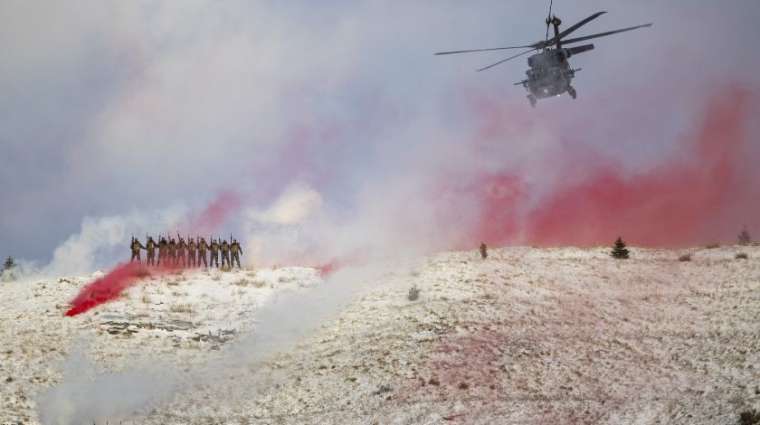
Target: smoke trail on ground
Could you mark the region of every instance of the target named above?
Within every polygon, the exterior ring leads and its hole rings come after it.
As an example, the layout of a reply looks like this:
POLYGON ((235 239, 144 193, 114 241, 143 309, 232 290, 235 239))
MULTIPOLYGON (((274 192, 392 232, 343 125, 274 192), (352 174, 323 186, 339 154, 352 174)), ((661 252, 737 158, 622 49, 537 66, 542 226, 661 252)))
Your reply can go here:
POLYGON ((78 294, 70 303, 71 307, 66 311, 65 316, 71 317, 84 313, 97 306, 117 299, 125 290, 137 283, 142 279, 152 276, 159 276, 170 273, 180 271, 182 268, 178 266, 167 266, 153 267, 149 268, 137 262, 121 263, 104 276, 83 287, 78 294))
POLYGON ((177 389, 180 382, 179 377, 169 365, 154 364, 130 368, 122 372, 95 374, 95 366, 85 355, 82 350, 86 345, 86 341, 78 341, 64 363, 62 382, 39 396, 37 401, 40 422, 47 425, 62 425, 115 423, 119 419, 131 416, 147 407, 163 402, 177 389))
MULTIPOLYGON (((218 358, 199 368, 183 370, 173 365, 130 364, 121 372, 93 373, 95 366, 79 351, 75 351, 66 359, 63 381, 38 397, 38 410, 42 423, 60 425, 112 422, 135 417, 146 414, 148 410, 169 401, 177 391, 204 391, 216 394, 214 389, 229 386, 233 379, 248 376, 245 395, 266 389, 267 381, 263 377, 270 369, 264 364, 275 354, 293 349, 293 345, 340 311, 352 300, 371 286, 367 285, 387 270, 378 266, 335 270, 324 282, 316 287, 281 292, 257 311, 255 329, 227 347, 218 358)), ((74 347, 82 347, 81 342, 74 347)))
MULTIPOLYGON (((101 304, 117 299, 124 291, 144 278, 151 276, 158 276, 182 270, 183 265, 177 264, 167 265, 165 259, 159 267, 146 267, 139 262, 119 263, 104 276, 97 279, 80 290, 79 294, 70 302, 71 308, 64 314, 68 316, 77 316, 101 304)), ((173 227, 194 235, 215 232, 235 213, 239 210, 241 204, 239 196, 235 193, 226 191, 220 193, 201 211, 186 218, 178 219, 173 227)), ((74 236, 64 246, 68 247, 65 252, 77 251, 86 254, 75 257, 92 265, 92 257, 100 243, 91 233, 96 236, 106 234, 111 235, 109 239, 112 245, 119 245, 115 241, 121 242, 122 253, 127 254, 126 228, 125 220, 117 217, 97 220, 98 225, 93 226, 97 231, 84 232, 80 235, 74 236)))

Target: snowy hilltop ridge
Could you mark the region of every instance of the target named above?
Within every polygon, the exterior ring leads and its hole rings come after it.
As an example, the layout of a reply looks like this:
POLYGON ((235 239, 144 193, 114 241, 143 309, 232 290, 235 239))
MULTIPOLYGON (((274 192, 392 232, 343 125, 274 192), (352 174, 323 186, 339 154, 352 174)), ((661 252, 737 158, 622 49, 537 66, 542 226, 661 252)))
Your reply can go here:
POLYGON ((629 260, 611 259, 608 248, 507 248, 491 250, 484 261, 477 251, 445 253, 387 265, 379 272, 323 279, 314 268, 288 268, 230 272, 198 271, 160 276, 130 288, 120 299, 73 318, 62 317, 68 301, 93 276, 1 285, 0 335, 1 423, 74 423, 85 418, 90 423, 156 424, 247 423, 411 423, 610 423, 738 423, 739 413, 760 408, 756 365, 760 364, 760 339, 756 328, 760 310, 760 247, 721 247, 684 250, 648 250, 631 248, 629 260), (182 377, 166 393, 149 400, 132 399, 122 410, 107 405, 123 402, 130 388, 122 386, 117 397, 102 396, 98 409, 77 399, 84 387, 66 392, 70 358, 79 349, 96 376, 129 372, 143 361, 174 366, 182 377), (260 355, 248 350, 242 357, 228 356, 247 335, 272 334, 272 324, 290 317, 295 327, 313 319, 313 329, 294 340, 292 345, 260 355), (364 288, 329 316, 318 316, 309 308, 308 294, 325 295, 314 304, 327 305, 347 287, 364 288), (282 309, 265 311, 287 293, 296 302, 282 309), (205 373, 224 364, 235 373, 205 373), (409 300, 411 287, 419 288, 419 298, 409 300))

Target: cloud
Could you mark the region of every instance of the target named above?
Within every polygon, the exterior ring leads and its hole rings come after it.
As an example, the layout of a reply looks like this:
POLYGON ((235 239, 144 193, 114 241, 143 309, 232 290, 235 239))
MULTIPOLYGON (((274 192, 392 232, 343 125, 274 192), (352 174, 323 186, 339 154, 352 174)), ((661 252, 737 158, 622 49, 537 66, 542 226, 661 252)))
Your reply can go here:
MULTIPOLYGON (((392 8, 384 1, 328 2, 317 9, 305 1, 282 4, 243 1, 217 2, 199 0, 180 4, 156 2, 84 2, 64 9, 35 2, 8 1, 0 5, 0 45, 8 54, 0 78, 4 96, 0 101, 0 139, 6 152, 0 159, 0 179, 17 182, 3 197, 0 221, 2 244, 12 255, 48 262, 51 250, 78 231, 84 217, 117 217, 129 211, 159 211, 175 205, 199 205, 218 192, 239 193, 241 209, 263 212, 295 182, 320 194, 324 225, 308 239, 327 238, 332 251, 361 249, 360 233, 385 247, 393 241, 412 247, 449 247, 457 226, 436 226, 439 215, 451 215, 447 222, 467 224, 478 218, 477 193, 459 194, 443 207, 425 194, 441 192, 439 175, 456 177, 452 184, 474 188, 482 172, 517 175, 531 187, 525 202, 536 203, 568 178, 560 169, 544 167, 547 155, 574 155, 573 148, 622 162, 627 169, 648 169, 678 149, 680 138, 704 102, 706 88, 726 80, 756 88, 759 58, 746 52, 759 31, 751 18, 759 5, 745 0, 728 9, 712 2, 620 2, 604 5, 611 12, 583 29, 583 34, 654 20, 653 29, 600 39, 594 52, 574 58, 573 65, 584 68, 575 81, 580 99, 561 98, 543 102, 537 110, 527 109, 523 91, 510 85, 524 74, 524 61, 479 74, 472 69, 502 58, 498 53, 444 58, 431 55, 438 50, 529 42, 542 37, 545 5, 534 2, 409 4, 392 8), (495 114, 488 129, 479 126, 484 114, 495 114)), ((588 15, 600 6, 592 0, 554 6, 567 24, 588 15)), ((222 232, 242 232, 248 218, 233 215, 222 232)))
POLYGON ((320 194, 307 186, 299 184, 295 184, 288 187, 270 207, 262 211, 251 209, 247 212, 248 217, 250 220, 266 224, 287 225, 299 224, 317 212, 323 204, 323 200, 320 194))

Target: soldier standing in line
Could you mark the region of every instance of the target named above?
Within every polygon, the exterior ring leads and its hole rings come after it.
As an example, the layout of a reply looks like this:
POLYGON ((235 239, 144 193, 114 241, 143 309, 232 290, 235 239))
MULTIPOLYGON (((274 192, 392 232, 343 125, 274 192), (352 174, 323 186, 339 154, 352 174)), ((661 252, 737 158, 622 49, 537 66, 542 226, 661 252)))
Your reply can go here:
POLYGON ((196 243, 194 238, 188 238, 187 251, 187 255, 188 267, 196 267, 196 243))
POLYGON ((210 250, 210 257, 209 261, 211 267, 219 267, 219 252, 220 246, 217 240, 211 239, 210 250))
POLYGON ((199 242, 197 246, 198 254, 198 264, 199 268, 202 260, 204 268, 208 268, 206 256, 206 251, 211 247, 206 243, 205 238, 201 237, 199 242))
POLYGON ((132 254, 130 262, 132 262, 136 259, 139 264, 141 261, 140 254, 140 250, 145 248, 139 241, 139 240, 133 237, 132 237, 130 246, 132 254))
POLYGON ((174 238, 170 238, 168 245, 168 264, 176 266, 177 262, 176 251, 176 242, 174 238))
POLYGON ((237 262, 238 268, 242 268, 240 262, 240 255, 242 255, 242 249, 240 243, 234 238, 230 246, 230 250, 232 257, 232 262, 231 267, 235 267, 234 266, 237 262))
POLYGON ((160 238, 159 247, 158 264, 159 266, 163 263, 164 266, 166 266, 166 261, 168 254, 168 245, 166 239, 163 237, 160 238))
POLYGON ((156 265, 155 258, 155 253, 157 246, 156 242, 151 238, 153 237, 148 237, 147 240, 146 244, 147 256, 147 265, 150 265, 154 266, 156 265))
POLYGON ((482 259, 486 259, 488 255, 487 251, 487 247, 485 243, 481 243, 480 248, 479 248, 482 259))
POLYGON ((222 243, 221 247, 222 267, 226 267, 225 266, 231 269, 230 260, 230 246, 227 241, 228 240, 224 240, 222 243))
POLYGON ((181 264, 182 268, 186 266, 186 250, 187 246, 183 238, 179 236, 178 235, 179 241, 177 247, 177 264, 181 264))

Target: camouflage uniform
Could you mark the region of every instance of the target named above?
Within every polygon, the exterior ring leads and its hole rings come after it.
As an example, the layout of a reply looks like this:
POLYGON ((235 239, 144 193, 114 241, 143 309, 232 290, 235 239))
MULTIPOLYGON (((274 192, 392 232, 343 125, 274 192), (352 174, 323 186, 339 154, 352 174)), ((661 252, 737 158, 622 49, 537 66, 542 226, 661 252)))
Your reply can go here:
POLYGON ((169 240, 168 247, 168 263, 171 265, 176 265, 177 263, 176 250, 176 242, 173 238, 169 240))
POLYGON ((198 264, 199 268, 202 260, 203 265, 206 269, 208 266, 207 261, 206 252, 210 247, 206 242, 204 238, 201 238, 197 245, 198 253, 198 264))
POLYGON ((219 265, 219 250, 220 246, 218 242, 218 241, 212 239, 210 247, 210 259, 209 257, 210 266, 212 267, 216 266, 218 269, 219 265))
POLYGON ((139 262, 141 261, 140 254, 140 250, 145 248, 136 238, 132 237, 132 241, 130 246, 132 254, 130 262, 136 261, 135 260, 135 259, 139 262))
POLYGON ((155 258, 155 253, 157 246, 156 242, 151 238, 153 237, 148 237, 146 244, 147 256, 147 264, 155 266, 156 265, 155 258))
POLYGON ((231 267, 235 267, 234 266, 237 261, 238 268, 242 268, 240 264, 240 255, 242 255, 242 249, 240 243, 236 240, 233 239, 232 243, 230 246, 230 250, 232 258, 232 262, 231 267))
POLYGON ((177 246, 177 264, 179 264, 184 267, 186 266, 186 250, 187 246, 183 238, 179 237, 179 242, 177 246))
POLYGON ((165 267, 166 265, 168 254, 168 244, 165 238, 161 238, 160 242, 159 243, 159 255, 158 264, 159 266, 163 263, 165 267))
POLYGON ((226 266, 231 268, 230 261, 230 246, 226 239, 222 243, 221 247, 222 267, 226 266))
POLYGON ((187 262, 188 267, 195 267, 196 265, 196 244, 194 239, 189 237, 189 241, 187 247, 187 262))

